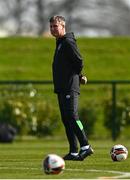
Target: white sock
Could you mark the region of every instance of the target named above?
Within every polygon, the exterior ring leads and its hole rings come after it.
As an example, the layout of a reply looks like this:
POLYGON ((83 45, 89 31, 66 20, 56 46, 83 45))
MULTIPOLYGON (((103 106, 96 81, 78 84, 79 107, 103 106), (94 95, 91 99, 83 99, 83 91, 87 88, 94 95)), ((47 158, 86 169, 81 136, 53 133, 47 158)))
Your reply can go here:
POLYGON ((91 146, 87 145, 86 146, 82 146, 81 149, 82 150, 90 149, 88 148, 91 146))
POLYGON ((71 155, 76 156, 79 154, 77 153, 71 153, 71 155))

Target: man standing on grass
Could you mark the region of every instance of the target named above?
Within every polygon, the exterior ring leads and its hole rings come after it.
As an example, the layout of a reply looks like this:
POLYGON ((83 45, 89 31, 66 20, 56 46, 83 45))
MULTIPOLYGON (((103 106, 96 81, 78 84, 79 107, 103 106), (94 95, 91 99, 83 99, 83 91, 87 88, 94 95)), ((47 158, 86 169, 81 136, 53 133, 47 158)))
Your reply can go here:
POLYGON ((53 74, 54 92, 57 93, 58 101, 62 119, 62 121, 64 125, 67 137, 69 144, 69 153, 63 157, 65 161, 66 160, 74 160, 81 161, 85 159, 89 155, 93 154, 93 150, 89 144, 88 141, 87 137, 84 131, 83 126, 79 118, 78 113, 78 97, 80 93, 80 83, 84 83, 88 82, 86 77, 81 75, 81 71, 83 67, 83 62, 81 56, 77 47, 75 38, 73 33, 66 33, 65 24, 65 18, 61 16, 54 16, 50 18, 50 31, 52 35, 56 38, 56 48, 54 56, 53 64, 52 66, 53 74), (80 150, 78 153, 78 148, 77 139, 78 139, 80 146, 80 150))

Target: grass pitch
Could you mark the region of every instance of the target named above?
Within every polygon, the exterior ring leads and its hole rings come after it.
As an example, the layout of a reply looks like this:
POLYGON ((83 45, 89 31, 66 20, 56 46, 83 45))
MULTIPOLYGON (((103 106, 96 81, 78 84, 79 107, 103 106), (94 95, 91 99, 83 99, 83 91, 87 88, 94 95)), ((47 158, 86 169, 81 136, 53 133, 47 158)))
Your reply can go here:
POLYGON ((40 139, 28 140, 24 140, 16 141, 11 144, 0 144, 0 179, 87 179, 108 178, 112 177, 117 178, 130 178, 130 159, 128 156, 127 160, 120 162, 113 162, 110 157, 109 153, 111 148, 115 144, 120 143, 126 146, 129 151, 130 147, 129 141, 125 140, 121 142, 113 142, 109 140, 103 141, 93 140, 90 142, 94 149, 95 153, 81 162, 70 161, 66 161, 66 166, 65 170, 62 174, 56 175, 47 175, 43 173, 42 166, 42 161, 48 153, 53 153, 62 156, 68 152, 68 145, 65 139, 56 138, 52 138, 40 139))
MULTIPOLYGON (((29 38, 18 37, 14 38, 0 38, 0 80, 31 80, 29 79, 36 80, 52 80, 52 74, 51 70, 52 62, 55 46, 55 38, 42 38, 44 37, 36 38, 29 38)), ((83 73, 86 74, 89 80, 111 80, 115 79, 120 80, 129 80, 129 74, 130 64, 129 57, 130 37, 117 37, 115 38, 77 38, 77 42, 82 56, 84 60, 84 66, 83 73)))

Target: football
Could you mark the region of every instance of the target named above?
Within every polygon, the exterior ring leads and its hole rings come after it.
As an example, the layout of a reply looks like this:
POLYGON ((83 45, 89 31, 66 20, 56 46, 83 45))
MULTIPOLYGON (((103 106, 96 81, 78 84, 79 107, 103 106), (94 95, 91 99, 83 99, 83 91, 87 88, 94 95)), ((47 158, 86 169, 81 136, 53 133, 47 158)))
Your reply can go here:
POLYGON ((65 168, 65 163, 63 159, 64 158, 62 158, 59 156, 55 154, 48 154, 46 158, 43 160, 43 164, 41 165, 43 165, 43 169, 46 174, 60 174, 65 168))
POLYGON ((114 145, 111 150, 110 153, 111 157, 113 161, 122 161, 127 159, 128 155, 128 151, 126 147, 120 144, 116 144, 118 145, 114 145))

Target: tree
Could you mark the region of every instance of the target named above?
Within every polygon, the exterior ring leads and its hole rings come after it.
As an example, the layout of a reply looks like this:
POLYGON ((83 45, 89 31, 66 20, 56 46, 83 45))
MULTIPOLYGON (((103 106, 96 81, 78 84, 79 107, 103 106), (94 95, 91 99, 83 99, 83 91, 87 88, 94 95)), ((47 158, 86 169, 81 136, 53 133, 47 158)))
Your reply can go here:
POLYGON ((43 35, 41 34, 45 31, 46 27, 46 22, 45 7, 45 1, 41 0, 37 0, 36 2, 37 12, 37 16, 38 30, 38 35, 43 35))
POLYGON ((115 35, 113 36, 120 35, 130 35, 130 20, 129 22, 130 14, 130 7, 126 4, 124 0, 85 0, 87 1, 81 0, 55 0, 57 1, 51 0, 0 0, 0 29, 3 29, 11 35, 41 35, 48 30, 48 21, 51 16, 58 14, 65 16, 66 18, 68 30, 69 31, 73 30, 75 33, 83 35, 84 30, 87 36, 88 31, 93 31, 100 35, 105 35, 104 31, 108 33, 105 34, 115 35))

